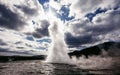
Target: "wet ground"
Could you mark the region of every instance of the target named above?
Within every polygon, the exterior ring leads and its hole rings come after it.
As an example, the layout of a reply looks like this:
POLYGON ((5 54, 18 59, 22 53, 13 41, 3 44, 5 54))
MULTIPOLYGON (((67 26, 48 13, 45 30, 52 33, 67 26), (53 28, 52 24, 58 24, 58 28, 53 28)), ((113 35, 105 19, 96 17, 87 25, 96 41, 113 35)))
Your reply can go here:
POLYGON ((50 64, 43 62, 45 61, 37 60, 33 60, 29 61, 16 61, 4 63, 0 63, 0 75, 85 75, 92 74, 90 75, 103 74, 108 74, 106 75, 110 74, 108 75, 120 74, 120 70, 118 69, 82 69, 78 66, 74 65, 62 64, 50 64))

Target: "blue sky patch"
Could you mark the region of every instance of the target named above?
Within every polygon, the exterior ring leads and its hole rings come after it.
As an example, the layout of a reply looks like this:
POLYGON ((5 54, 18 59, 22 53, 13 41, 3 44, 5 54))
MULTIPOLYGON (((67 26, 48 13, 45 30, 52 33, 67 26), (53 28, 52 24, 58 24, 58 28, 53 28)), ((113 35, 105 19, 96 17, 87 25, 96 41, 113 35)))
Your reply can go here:
POLYGON ((97 15, 97 14, 104 13, 108 10, 107 9, 103 9, 99 8, 93 13, 89 13, 84 17, 87 17, 91 22, 93 18, 93 17, 97 15))
POLYGON ((49 0, 38 0, 40 4, 41 2, 42 6, 45 2, 49 2, 49 0))
POLYGON ((59 18, 64 21, 66 20, 67 21, 74 19, 73 15, 72 17, 68 17, 69 15, 69 11, 70 11, 66 6, 62 6, 62 9, 61 7, 60 12, 63 12, 60 14, 58 14, 59 18))

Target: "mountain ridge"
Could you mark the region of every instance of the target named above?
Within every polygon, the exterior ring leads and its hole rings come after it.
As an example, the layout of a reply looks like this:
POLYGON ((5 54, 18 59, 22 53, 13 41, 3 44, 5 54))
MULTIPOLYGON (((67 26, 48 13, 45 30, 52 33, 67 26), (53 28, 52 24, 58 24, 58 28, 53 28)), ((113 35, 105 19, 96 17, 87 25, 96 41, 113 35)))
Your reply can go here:
POLYGON ((106 42, 99 44, 89 47, 85 48, 81 50, 76 50, 72 52, 68 53, 70 57, 73 56, 79 57, 83 55, 87 58, 90 56, 94 55, 99 56, 97 55, 104 56, 120 56, 120 42, 116 42, 111 41, 107 42, 106 42))

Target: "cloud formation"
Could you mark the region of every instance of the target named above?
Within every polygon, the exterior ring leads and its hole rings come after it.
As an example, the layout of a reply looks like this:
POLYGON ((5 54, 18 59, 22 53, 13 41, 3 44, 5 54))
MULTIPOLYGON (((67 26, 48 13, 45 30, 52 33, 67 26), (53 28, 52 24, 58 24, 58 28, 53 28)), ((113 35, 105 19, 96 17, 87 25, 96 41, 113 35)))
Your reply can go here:
POLYGON ((112 9, 120 6, 120 1, 118 0, 111 1, 107 0, 75 0, 71 3, 70 10, 70 16, 72 16, 72 15, 76 17, 74 18, 81 18, 85 16, 86 14, 91 13, 95 11, 99 8, 104 9, 112 9))
POLYGON ((20 29, 20 27, 23 27, 24 24, 27 24, 24 21, 22 21, 18 15, 19 15, 13 12, 4 5, 0 4, 0 14, 1 16, 0 16, 0 26, 2 26, 2 27, 10 28, 10 29, 14 29, 17 30, 20 29), (21 24, 21 25, 20 24, 21 24), (19 25, 20 25, 20 26, 19 25))
POLYGON ((90 43, 93 44, 97 42, 98 43, 106 41, 113 41, 117 40, 117 42, 120 38, 118 33, 120 30, 119 24, 120 18, 119 20, 120 14, 120 1, 118 0, 111 1, 107 0, 74 0, 66 1, 62 0, 58 1, 59 0, 53 1, 55 0, 50 0, 50 4, 51 6, 54 10, 56 14, 61 16, 58 16, 63 22, 65 19, 65 24, 64 24, 66 27, 65 31, 66 37, 65 39, 67 44, 70 45, 79 45, 86 44, 90 43), (88 16, 85 16, 89 14, 89 18, 88 16), (64 11, 63 8, 63 7, 65 7, 64 11), (72 17, 71 20, 70 17, 71 17, 72 17), (63 14, 68 14, 66 15, 63 14), (69 19, 66 18, 68 18, 69 16, 69 19), (116 36, 118 37, 115 37, 116 36))
POLYGON ((0 54, 2 51, 3 55, 5 53, 9 54, 8 53, 12 54, 10 53, 14 53, 12 55, 16 54, 20 54, 23 55, 21 54, 32 55, 41 54, 41 53, 45 54, 45 51, 44 53, 40 50, 38 49, 43 48, 45 47, 43 43, 43 46, 41 42, 41 44, 35 41, 33 41, 26 39, 28 37, 22 33, 16 31, 0 28, 0 29, 1 30, 3 31, 0 31, 0 36, 1 34, 0 39, 0 54))
MULTIPOLYGON (((106 41, 120 41, 120 33, 119 35, 120 29, 120 4, 120 0, 74 0, 57 0, 43 1, 41 4, 41 1, 35 0, 16 0, 18 1, 12 0, 0 0, 0 28, 1 26, 0 32, 4 37, 8 37, 7 33, 3 30, 9 30, 10 29, 16 32, 20 31, 20 35, 22 35, 22 37, 27 36, 31 36, 38 39, 42 39, 46 36, 49 37, 48 27, 53 20, 59 20, 63 22, 63 25, 62 25, 58 27, 65 26, 64 32, 65 34, 65 38, 66 42, 68 45, 79 46, 86 44, 91 44, 98 43, 106 41)), ((0 37, 0 43, 1 47, 2 45, 8 48, 13 48, 10 46, 9 47, 6 45, 10 45, 8 40, 7 43, 4 39, 3 41, 3 37, 0 37)), ((20 41, 23 39, 20 39, 15 42, 21 44, 24 42, 20 41)), ((30 47, 34 47, 33 45, 29 45, 28 42, 26 46, 24 43, 25 47, 29 46, 30 47)), ((18 46, 14 49, 18 48, 19 49, 23 49, 23 47, 18 47, 18 46)), ((17 34, 12 34, 16 37, 18 37, 17 34)), ((14 32, 9 31, 12 33, 14 32)), ((14 38, 17 39, 19 38, 14 38)))
MULTIPOLYGON (((120 24, 119 26, 120 20, 120 9, 116 9, 118 10, 108 10, 107 12, 99 14, 94 17, 92 22, 91 22, 87 19, 80 21, 82 20, 79 20, 71 22, 68 23, 67 31, 70 33, 71 33, 71 39, 70 39, 70 35, 68 36, 69 35, 65 35, 68 37, 67 41, 69 42, 71 40, 76 41, 77 41, 75 44, 77 44, 78 40, 79 42, 80 40, 79 44, 88 43, 89 43, 106 40, 112 40, 113 37, 113 41, 115 36, 111 37, 110 37, 106 39, 106 37, 108 37, 107 35, 111 36, 114 35, 118 34, 120 36, 117 32, 119 32, 120 31, 119 27, 120 29, 120 24)), ((117 35, 118 38, 116 38, 117 41, 119 38, 117 35)), ((74 44, 73 41, 71 44, 74 44)))
POLYGON ((33 29, 34 27, 32 24, 32 19, 33 21, 36 17, 36 20, 41 13, 42 15, 43 10, 42 10, 43 8, 42 7, 37 0, 31 1, 33 0, 27 0, 21 1, 23 0, 15 1, 14 0, 8 1, 4 0, 0 0, 0 26, 3 27, 10 29, 12 29, 22 31, 24 29, 25 32, 26 30, 26 29, 30 31, 31 30, 35 30, 33 29))
POLYGON ((39 29, 38 26, 32 34, 34 37, 39 38, 46 36, 49 36, 48 29, 48 28, 50 24, 48 20, 41 20, 39 29))

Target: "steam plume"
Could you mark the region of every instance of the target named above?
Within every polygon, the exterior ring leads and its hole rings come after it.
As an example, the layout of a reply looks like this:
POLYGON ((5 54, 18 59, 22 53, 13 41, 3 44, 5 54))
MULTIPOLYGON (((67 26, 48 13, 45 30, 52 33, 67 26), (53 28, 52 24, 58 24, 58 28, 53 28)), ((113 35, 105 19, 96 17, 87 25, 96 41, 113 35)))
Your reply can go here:
POLYGON ((49 33, 52 40, 51 47, 49 48, 49 52, 46 62, 55 63, 67 63, 67 64, 71 63, 71 61, 68 55, 67 54, 67 50, 66 52, 67 48, 66 44, 64 40, 64 36, 63 29, 61 25, 59 25, 57 24, 59 23, 54 21, 49 27, 48 30, 49 28, 49 33))

